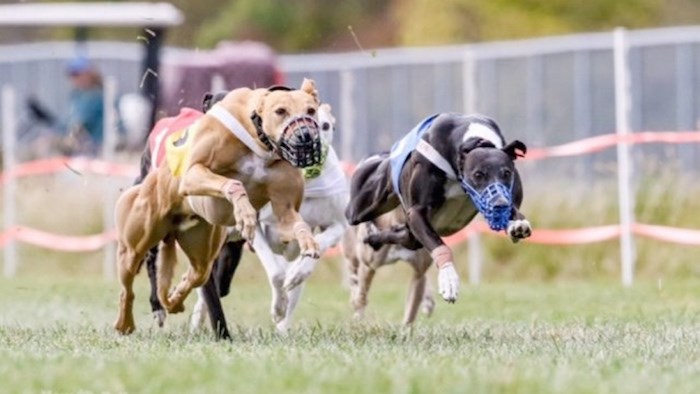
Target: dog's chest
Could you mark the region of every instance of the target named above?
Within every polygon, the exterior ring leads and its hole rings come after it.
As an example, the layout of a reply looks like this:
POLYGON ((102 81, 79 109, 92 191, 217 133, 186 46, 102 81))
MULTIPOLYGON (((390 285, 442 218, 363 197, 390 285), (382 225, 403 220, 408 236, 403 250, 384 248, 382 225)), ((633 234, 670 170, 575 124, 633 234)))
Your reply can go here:
POLYGON ((435 209, 430 219, 432 225, 439 235, 444 236, 451 235, 465 227, 474 217, 477 212, 470 199, 457 182, 449 181, 445 186, 445 191, 444 193, 445 201, 439 208, 435 209))
POLYGON ((251 153, 242 158, 236 165, 236 169, 240 175, 251 181, 259 182, 263 181, 267 174, 267 161, 263 158, 251 153))

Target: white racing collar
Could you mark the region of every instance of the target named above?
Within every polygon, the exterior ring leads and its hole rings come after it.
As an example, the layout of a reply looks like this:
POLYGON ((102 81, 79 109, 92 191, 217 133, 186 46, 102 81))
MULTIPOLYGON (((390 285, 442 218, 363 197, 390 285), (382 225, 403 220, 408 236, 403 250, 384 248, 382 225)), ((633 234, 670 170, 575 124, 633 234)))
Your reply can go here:
POLYGON ((262 148, 241 124, 239 121, 222 106, 217 104, 210 108, 206 114, 212 116, 224 125, 232 134, 257 155, 264 159, 269 160, 274 156, 274 152, 262 148))

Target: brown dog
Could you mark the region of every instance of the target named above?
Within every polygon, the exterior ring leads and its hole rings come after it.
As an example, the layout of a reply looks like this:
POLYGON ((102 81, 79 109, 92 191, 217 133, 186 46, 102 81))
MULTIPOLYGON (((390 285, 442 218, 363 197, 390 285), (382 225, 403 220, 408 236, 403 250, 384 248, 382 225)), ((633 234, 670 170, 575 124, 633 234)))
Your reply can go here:
POLYGON ((342 251, 349 272, 350 292, 351 303, 356 318, 362 318, 368 302, 367 298, 376 270, 385 265, 392 264, 400 260, 404 261, 411 265, 414 270, 414 274, 410 284, 404 312, 403 325, 412 325, 421 304, 424 313, 431 315, 435 305, 433 295, 426 274, 432 263, 430 253, 425 249, 410 250, 399 245, 384 245, 376 250, 364 241, 369 235, 382 231, 388 231, 395 227, 403 227, 406 223, 406 218, 403 210, 399 207, 379 217, 371 222, 366 222, 349 228, 346 232, 342 241, 342 251))
POLYGON ((154 168, 141 183, 128 189, 119 199, 116 206, 116 220, 118 235, 117 261, 121 288, 119 315, 114 327, 118 332, 129 335, 135 328, 132 309, 134 295, 132 285, 146 252, 161 241, 158 269, 158 298, 169 313, 184 311, 183 302, 192 289, 202 285, 208 278, 214 260, 226 237, 226 226, 235 226, 243 238, 251 240, 255 232, 257 210, 269 202, 278 221, 277 231, 284 242, 297 241, 303 255, 318 258, 318 247, 309 228, 298 212, 303 196, 304 180, 298 168, 313 164, 320 159, 320 138, 316 115, 319 104, 318 95, 313 81, 305 80, 298 91, 286 88, 256 89, 241 88, 234 90, 189 127, 166 140, 166 159, 161 166, 154 156, 154 168), (180 283, 168 294, 176 261, 175 250, 176 241, 191 263, 180 283))

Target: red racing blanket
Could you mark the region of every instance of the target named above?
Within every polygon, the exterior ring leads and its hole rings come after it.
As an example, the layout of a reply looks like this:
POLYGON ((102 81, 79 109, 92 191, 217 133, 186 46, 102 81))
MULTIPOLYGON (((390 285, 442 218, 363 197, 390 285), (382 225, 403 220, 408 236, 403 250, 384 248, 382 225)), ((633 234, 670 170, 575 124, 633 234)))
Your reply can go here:
POLYGON ((151 155, 151 170, 158 168, 166 161, 174 177, 180 177, 187 167, 189 159, 191 144, 197 128, 190 127, 205 114, 195 109, 184 107, 177 116, 164 118, 158 121, 151 132, 148 139, 148 144, 151 155))

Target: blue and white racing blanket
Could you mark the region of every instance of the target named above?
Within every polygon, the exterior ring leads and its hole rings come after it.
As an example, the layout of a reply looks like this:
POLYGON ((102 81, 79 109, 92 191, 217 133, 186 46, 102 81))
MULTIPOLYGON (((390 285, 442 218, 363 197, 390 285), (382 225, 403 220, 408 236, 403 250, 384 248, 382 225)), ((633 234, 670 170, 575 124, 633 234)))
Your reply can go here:
POLYGON ((393 185, 394 191, 399 197, 402 200, 399 188, 399 180, 402 169, 408 157, 416 148, 421 138, 430 127, 435 119, 439 114, 435 114, 425 119, 417 125, 405 136, 391 147, 389 159, 390 159, 392 186, 393 185))

